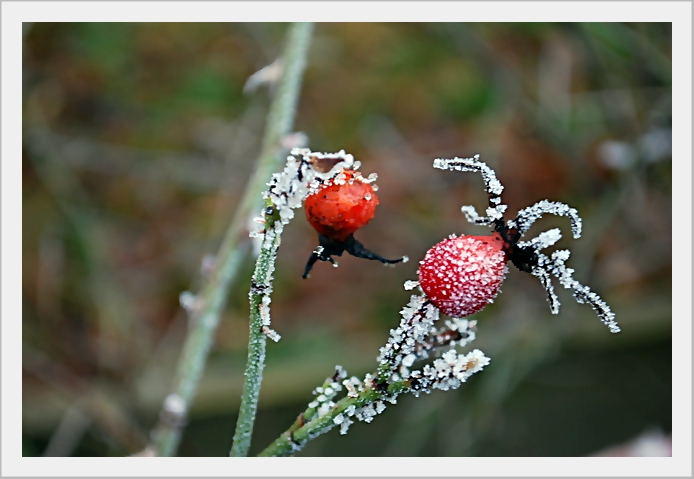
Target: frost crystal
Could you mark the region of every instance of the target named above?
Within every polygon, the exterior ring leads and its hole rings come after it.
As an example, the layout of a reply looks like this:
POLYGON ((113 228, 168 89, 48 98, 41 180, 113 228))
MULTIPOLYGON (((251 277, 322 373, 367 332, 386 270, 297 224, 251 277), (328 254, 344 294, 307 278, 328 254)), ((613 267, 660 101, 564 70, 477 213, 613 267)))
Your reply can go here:
POLYGON ((190 314, 195 308, 196 304, 196 299, 197 299, 195 295, 189 291, 183 291, 179 296, 179 301, 180 305, 184 308, 184 310, 190 314))
POLYGON ((421 379, 418 379, 420 385, 420 389, 439 389, 443 390, 456 389, 473 374, 479 371, 485 366, 489 364, 490 360, 480 350, 476 349, 466 355, 460 355, 454 350, 449 350, 440 358, 434 361, 434 368, 428 365, 422 370, 421 379))
POLYGON ((381 366, 379 373, 379 380, 388 379, 390 375, 398 370, 405 357, 415 352, 415 345, 425 340, 434 323, 438 318, 438 309, 429 302, 424 295, 412 295, 409 304, 401 312, 402 318, 399 327, 391 332, 388 343, 383 347, 377 360, 381 366))
POLYGON ((275 331, 267 326, 263 326, 262 328, 262 332, 270 339, 275 342, 277 342, 281 339, 281 335, 280 335, 275 331))
POLYGON ((533 223, 538 220, 545 214, 552 214, 560 216, 568 216, 571 222, 573 237, 576 239, 580 238, 582 230, 582 221, 576 209, 570 207, 563 203, 543 200, 535 204, 519 211, 515 220, 508 221, 508 226, 512 228, 517 228, 521 235, 524 235, 533 223))
POLYGON ((409 354, 403 358, 402 363, 403 366, 408 367, 412 366, 416 358, 416 354, 409 354))
POLYGON ((183 416, 186 412, 186 403, 180 395, 174 393, 167 396, 164 402, 163 408, 166 412, 175 416, 183 416))
POLYGON ((355 422, 348 418, 345 418, 343 422, 341 424, 340 430, 340 434, 343 435, 347 434, 350 425, 354 423, 355 422))
POLYGON ((462 207, 462 211, 469 222, 479 225, 490 225, 496 221, 501 221, 506 210, 507 206, 501 203, 500 196, 504 188, 500 182, 496 177, 494 170, 490 168, 483 162, 479 160, 479 153, 472 158, 435 159, 433 166, 438 169, 455 171, 478 172, 482 174, 486 190, 489 196, 489 208, 486 210, 488 217, 480 217, 473 206, 466 206, 462 207))
POLYGON ((539 234, 538 236, 527 242, 519 242, 518 246, 523 249, 528 248, 539 250, 547 248, 553 245, 560 240, 562 236, 560 231, 557 227, 556 229, 549 230, 539 234))
POLYGON ((346 388, 348 392, 348 396, 351 397, 358 397, 358 393, 356 389, 352 383, 348 380, 343 380, 343 384, 346 388))
MULTIPOLYGON (((550 258, 543 254, 539 253, 539 260, 540 268, 550 271, 560 282, 565 288, 573 290, 574 296, 579 303, 589 303, 602 321, 606 324, 612 333, 617 333, 621 331, 615 319, 615 315, 604 301, 588 287, 581 284, 572 277, 574 270, 566 267, 565 262, 570 257, 570 251, 566 250, 560 250, 554 252, 550 258)), ((553 295, 553 289, 550 284, 549 292, 553 295)))

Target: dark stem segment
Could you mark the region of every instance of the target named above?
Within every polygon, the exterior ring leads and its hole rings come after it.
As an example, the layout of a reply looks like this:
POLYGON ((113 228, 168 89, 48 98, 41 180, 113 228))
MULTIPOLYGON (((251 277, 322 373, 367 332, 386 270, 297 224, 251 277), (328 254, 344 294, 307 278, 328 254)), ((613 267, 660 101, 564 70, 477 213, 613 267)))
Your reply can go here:
POLYGON ((405 261, 405 256, 394 260, 387 259, 365 248, 363 244, 354 238, 353 234, 348 236, 345 240, 341 241, 319 234, 319 247, 311 255, 308 260, 302 278, 307 279, 314 264, 319 260, 329 262, 334 265, 338 265, 331 256, 336 256, 341 257, 344 252, 356 257, 371 260, 375 260, 385 264, 394 264, 405 261))
POLYGON ((518 246, 518 242, 521 236, 516 228, 510 228, 505 225, 502 220, 494 223, 494 231, 500 234, 504 243, 504 250, 509 261, 521 271, 531 273, 538 263, 538 257, 536 251, 532 248, 522 248, 518 246))

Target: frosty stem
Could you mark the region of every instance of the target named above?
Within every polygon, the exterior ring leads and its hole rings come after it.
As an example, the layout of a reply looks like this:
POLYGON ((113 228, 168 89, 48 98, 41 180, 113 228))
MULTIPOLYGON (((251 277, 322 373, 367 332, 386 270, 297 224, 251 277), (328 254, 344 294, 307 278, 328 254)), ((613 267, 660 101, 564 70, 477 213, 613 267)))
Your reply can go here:
MULTIPOLYGON (((255 178, 261 186, 255 193, 255 197, 248 200, 253 203, 259 196, 265 182, 277 167, 279 156, 281 139, 290 132, 298 99, 300 85, 313 27, 312 23, 294 23, 290 28, 286 47, 283 58, 283 73, 268 116, 268 123, 258 167, 255 178)), ((262 330, 262 320, 259 309, 263 294, 251 292, 251 306, 248 359, 245 374, 245 381, 233 445, 230 452, 230 456, 246 456, 250 445, 252 429, 256 413, 265 355, 266 337, 262 330)), ((279 236, 275 236, 269 248, 263 248, 256 264, 254 278, 265 278, 275 257, 279 236)))
POLYGON ((350 406, 361 407, 374 402, 384 397, 398 394, 408 389, 410 385, 409 380, 393 381, 388 387, 387 392, 382 393, 374 388, 369 388, 359 393, 357 397, 346 396, 339 401, 335 405, 327 414, 310 419, 307 423, 303 424, 303 413, 296 423, 258 455, 268 457, 289 456, 301 449, 308 441, 327 432, 334 427, 336 427, 335 418, 350 406))
POLYGON ((313 26, 308 23, 297 23, 291 25, 284 57, 284 72, 271 106, 261 151, 253 177, 249 182, 240 204, 228 229, 216 258, 215 267, 210 279, 198 297, 190 318, 191 328, 186 338, 176 372, 175 388, 167 398, 160 414, 160 418, 152 433, 153 443, 150 447, 160 456, 170 456, 176 453, 189 407, 195 395, 230 287, 236 276, 241 259, 246 253, 249 241, 241 241, 249 216, 258 205, 260 196, 271 174, 280 164, 281 139, 291 131, 304 66, 313 26))

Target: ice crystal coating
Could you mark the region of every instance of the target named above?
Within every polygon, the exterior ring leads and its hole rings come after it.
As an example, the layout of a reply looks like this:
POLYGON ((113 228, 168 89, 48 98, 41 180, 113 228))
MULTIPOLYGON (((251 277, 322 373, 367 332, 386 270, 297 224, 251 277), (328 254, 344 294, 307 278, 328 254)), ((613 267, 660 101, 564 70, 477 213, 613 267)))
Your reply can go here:
POLYGON ((192 292, 188 291, 182 291, 179 296, 179 302, 181 306, 189 314, 194 311, 197 303, 197 297, 192 292))
POLYGON ((263 326, 262 328, 262 332, 270 339, 275 342, 277 342, 281 339, 281 335, 279 335, 276 331, 272 329, 267 326, 263 326))
POLYGON ((284 169, 281 173, 274 173, 269 184, 269 189, 264 193, 264 197, 270 200, 280 215, 281 224, 287 224, 294 216, 293 209, 301 207, 304 200, 310 195, 318 191, 325 182, 333 181, 337 184, 345 181, 344 169, 355 169, 353 156, 342 150, 336 153, 328 153, 312 152, 308 149, 302 148, 296 148, 291 151, 284 169))
POLYGON ((307 220, 320 235, 343 241, 352 234, 365 225, 374 217, 376 208, 379 202, 369 179, 362 177, 361 173, 352 169, 339 172, 333 179, 324 181, 321 188, 316 192, 309 195, 305 200, 304 207, 307 220))
POLYGON ((454 317, 465 317, 481 310, 496 297, 508 269, 506 265, 506 256, 503 250, 501 241, 492 241, 487 237, 463 236, 444 240, 431 248, 420 263, 418 273, 421 287, 434 304, 445 314, 454 317))
POLYGON ((180 395, 173 393, 168 395, 165 399, 163 409, 168 413, 174 416, 183 416, 186 412, 186 403, 180 395))
POLYGON ((553 214, 559 216, 567 216, 570 220, 574 239, 580 238, 582 230, 582 220, 578 214, 577 210, 563 203, 557 202, 552 202, 547 200, 543 200, 535 204, 519 211, 515 220, 511 220, 507 223, 509 227, 518 229, 520 234, 524 235, 533 223, 538 220, 545 214, 553 214))
POLYGON ((518 245, 521 249, 530 248, 537 250, 540 250, 551 246, 555 244, 560 240, 562 236, 560 230, 557 228, 540 233, 537 237, 536 237, 529 241, 525 242, 519 242, 518 245))
POLYGON ((496 178, 496 173, 483 162, 479 161, 479 153, 472 158, 435 159, 433 164, 434 168, 445 170, 471 172, 481 172, 486 190, 489 196, 489 202, 490 206, 487 210, 488 217, 480 217, 473 206, 465 206, 461 209, 470 223, 481 225, 490 225, 494 222, 502 219, 507 206, 501 203, 501 194, 504 188, 500 181, 496 178))
POLYGON ((301 207, 305 199, 320 188, 324 182, 339 181, 337 177, 345 178, 344 169, 355 169, 353 156, 342 151, 335 153, 325 153, 313 152, 305 148, 292 148, 282 172, 273 174, 263 197, 268 205, 262 212, 261 216, 254 218, 253 223, 257 229, 252 229, 248 235, 260 240, 259 254, 267 254, 266 268, 256 269, 253 276, 249 295, 252 305, 257 297, 262 297, 257 309, 262 322, 262 332, 272 340, 277 342, 281 336, 270 328, 271 322, 270 307, 275 260, 280 243, 280 238, 284 227, 294 216, 294 209, 301 207))
POLYGON ((300 450, 306 441, 335 427, 340 426, 340 434, 345 434, 356 420, 369 423, 378 415, 385 411, 387 403, 396 405, 399 394, 410 393, 416 396, 437 389, 446 390, 456 388, 489 363, 489 359, 478 349, 466 354, 460 354, 453 348, 457 345, 464 346, 474 339, 475 321, 455 318, 445 321, 445 326, 437 329, 434 324, 439 318, 438 310, 425 295, 412 295, 407 305, 402 309, 400 325, 390 331, 390 337, 378 356, 378 370, 375 375, 366 374, 362 380, 355 376, 347 378, 347 373, 338 365, 334 375, 313 391, 315 398, 308 404, 308 408, 300 417, 299 427, 307 421, 319 420, 327 416, 328 421, 312 427, 306 439, 297 442, 291 432, 292 452, 300 450), (428 359, 430 353, 435 350, 446 350, 443 356, 424 366, 422 370, 409 370, 416 362, 428 359), (333 401, 343 385, 347 395, 340 400, 333 401))
MULTIPOLYGON (((542 253, 538 254, 539 258, 539 265, 538 269, 543 269, 552 273, 566 289, 572 290, 575 298, 579 303, 589 303, 598 316, 606 325, 612 333, 617 333, 621 331, 615 319, 615 315, 604 301, 588 287, 583 285, 573 278, 574 269, 566 267, 565 262, 570 256, 570 250, 561 250, 553 252, 550 259, 542 253)), ((550 283, 548 291, 554 296, 553 288, 550 283)))
POLYGON ((412 295, 409 304, 401 312, 402 317, 399 327, 393 330, 387 343, 381 349, 377 360, 380 366, 379 371, 379 380, 388 379, 392 374, 400 369, 403 359, 416 351, 416 345, 424 342, 432 329, 434 323, 438 318, 438 309, 423 295, 412 295))
POLYGON ((468 379, 471 375, 479 371, 485 366, 489 364, 490 359, 483 354, 480 350, 476 349, 466 355, 460 355, 456 350, 449 350, 440 358, 434 361, 433 367, 428 365, 423 369, 421 382, 429 381, 429 387, 442 390, 455 389, 468 379))
POLYGON ((345 418, 343 422, 341 422, 340 433, 341 435, 345 435, 348 432, 350 425, 354 423, 355 422, 348 418, 345 418))
MULTIPOLYGON (((446 170, 478 172, 482 175, 488 197, 489 206, 486 211, 487 216, 480 216, 473 206, 467 205, 460 208, 468 221, 474 224, 492 226, 496 234, 503 234, 504 248, 509 259, 520 269, 537 277, 546 291, 551 312, 556 315, 559 311, 560 303, 554 291, 551 276, 555 276, 564 287, 573 291, 575 299, 580 303, 589 303, 611 332, 618 333, 620 329, 610 308, 598 295, 572 278, 573 270, 564 265, 570 253, 566 251, 556 251, 549 258, 540 251, 554 245, 562 238, 560 229, 551 229, 528 241, 519 241, 534 223, 546 214, 569 217, 574 240, 580 238, 582 231, 582 221, 577 210, 563 203, 543 200, 529 207, 520 210, 515 218, 504 223, 504 214, 507 208, 500 200, 503 187, 497 178, 495 172, 476 156, 472 158, 434 159, 433 167, 446 170)), ((464 306, 474 294, 471 290, 461 298, 455 298, 463 303, 456 308, 450 292, 460 288, 457 278, 460 273, 460 266, 453 260, 439 260, 438 269, 434 274, 431 257, 428 252, 420 268, 420 282, 424 291, 431 296, 436 305, 442 304, 446 313, 455 316, 461 316, 472 313, 464 306), (431 289, 422 279, 422 269, 429 280, 438 287, 431 289)), ((487 283, 480 287, 480 297, 486 293, 491 301, 499 290, 490 289, 487 283)), ((464 276, 460 281, 464 283, 468 280, 464 276)), ((446 242, 435 246, 430 252, 446 242)), ((466 261, 466 268, 472 263, 466 261)), ((441 258, 446 254, 441 251, 441 258)))
POLYGON ((358 393, 356 389, 349 380, 347 380, 343 381, 343 383, 348 392, 348 396, 351 397, 358 397, 358 393))

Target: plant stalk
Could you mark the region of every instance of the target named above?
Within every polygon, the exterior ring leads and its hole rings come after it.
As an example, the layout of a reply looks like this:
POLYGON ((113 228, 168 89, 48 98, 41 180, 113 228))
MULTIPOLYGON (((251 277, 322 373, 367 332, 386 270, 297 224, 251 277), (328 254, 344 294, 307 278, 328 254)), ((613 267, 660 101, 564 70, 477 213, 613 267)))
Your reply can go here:
MULTIPOLYGON (((275 160, 280 151, 280 140, 290 132, 298 99, 301 81, 313 27, 312 23, 296 23, 291 25, 285 52, 282 60, 283 70, 282 77, 269 113, 266 135, 261 154, 261 164, 273 165, 272 169, 264 170, 258 169, 258 174, 262 174, 263 179, 267 179, 275 168, 275 160)), ((247 456, 250 445, 253 426, 256 414, 265 360, 266 337, 262 330, 262 319, 258 310, 263 295, 252 290, 248 357, 245 373, 245 380, 237 424, 230 456, 247 456)), ((275 255, 280 239, 278 234, 267 247, 263 248, 256 264, 254 279, 261 284, 265 284, 265 280, 271 273, 270 269, 274 262, 275 255)), ((268 229, 273 225, 267 224, 268 229)))
POLYGON ((247 254, 250 243, 246 238, 248 217, 261 205, 261 194, 273 171, 277 170, 281 164, 281 139, 291 131, 298 98, 300 84, 312 30, 312 24, 298 23, 291 25, 284 57, 284 71, 270 109, 265 133, 255 172, 244 192, 241 202, 230 224, 216 258, 214 271, 196 300, 196 305, 190 314, 190 326, 177 367, 174 391, 165 400, 158 423, 152 432, 153 444, 149 446, 157 456, 171 456, 175 454, 181 439, 182 430, 204 369, 221 313, 225 306, 229 290, 237 275, 242 258, 247 254))

